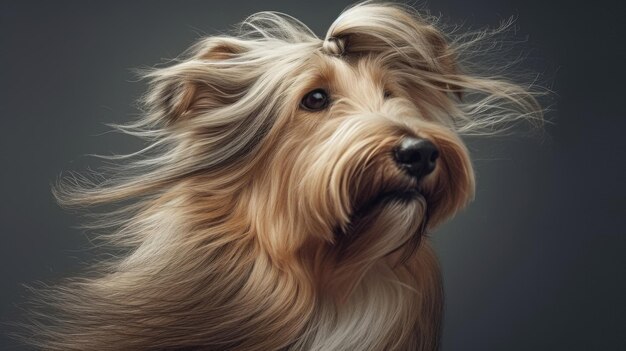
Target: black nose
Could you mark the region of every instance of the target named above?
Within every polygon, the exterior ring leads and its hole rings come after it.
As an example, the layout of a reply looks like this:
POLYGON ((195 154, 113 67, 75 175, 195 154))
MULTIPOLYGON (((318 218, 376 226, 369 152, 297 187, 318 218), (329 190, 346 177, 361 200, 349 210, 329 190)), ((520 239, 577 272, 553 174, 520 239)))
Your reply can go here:
POLYGON ((439 156, 439 152, 436 147, 431 141, 424 139, 407 137, 401 141, 401 143, 395 148, 395 161, 410 174, 419 179, 429 174, 435 169, 437 159, 439 156))

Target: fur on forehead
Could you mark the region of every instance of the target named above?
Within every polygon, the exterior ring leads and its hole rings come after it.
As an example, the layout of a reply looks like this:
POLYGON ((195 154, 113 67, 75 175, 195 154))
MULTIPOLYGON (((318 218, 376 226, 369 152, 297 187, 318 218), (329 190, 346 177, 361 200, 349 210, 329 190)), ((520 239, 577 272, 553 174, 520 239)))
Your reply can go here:
POLYGON ((392 71, 385 67, 384 63, 376 57, 368 56, 352 60, 347 60, 341 57, 336 57, 317 52, 313 54, 305 68, 300 72, 297 79, 300 89, 300 93, 305 93, 312 89, 319 88, 327 89, 329 93, 348 92, 355 91, 361 88, 366 88, 374 87, 382 92, 388 85, 393 83, 397 80, 392 71))

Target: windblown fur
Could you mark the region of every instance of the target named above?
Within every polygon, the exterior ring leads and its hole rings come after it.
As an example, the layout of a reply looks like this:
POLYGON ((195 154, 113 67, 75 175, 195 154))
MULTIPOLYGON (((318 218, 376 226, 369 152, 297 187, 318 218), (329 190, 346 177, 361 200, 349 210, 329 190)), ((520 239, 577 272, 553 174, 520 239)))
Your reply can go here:
POLYGON ((262 12, 247 18, 236 35, 204 38, 170 66, 144 73, 151 85, 143 101, 145 112, 139 120, 118 129, 149 141, 148 147, 133 154, 115 157, 123 166, 100 181, 72 174, 57 185, 54 195, 68 208, 118 204, 117 208, 91 223, 115 249, 116 257, 96 265, 89 275, 39 292, 40 308, 31 315, 34 346, 50 350, 437 350, 442 313, 442 285, 436 258, 428 243, 427 232, 464 206, 473 197, 474 179, 468 152, 458 135, 490 132, 521 118, 540 118, 540 110, 529 88, 499 78, 476 75, 463 68, 464 50, 483 35, 448 37, 437 28, 436 20, 401 5, 367 2, 345 10, 321 40, 298 20, 280 13, 262 12), (390 157, 394 146, 405 136, 417 136, 434 141, 441 153, 436 170, 421 182, 406 176, 390 157), (303 95, 317 87, 329 91, 332 103, 324 111, 312 112, 298 107, 303 95), (385 195, 399 193, 415 194, 407 198, 385 195))

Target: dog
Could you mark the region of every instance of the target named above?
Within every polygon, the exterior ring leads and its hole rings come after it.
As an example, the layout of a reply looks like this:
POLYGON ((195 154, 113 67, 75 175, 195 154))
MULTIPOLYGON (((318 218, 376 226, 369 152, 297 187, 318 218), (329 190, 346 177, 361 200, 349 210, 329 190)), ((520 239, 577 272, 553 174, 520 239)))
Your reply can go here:
POLYGON ((87 275, 38 292, 39 312, 32 315, 30 343, 45 350, 434 350, 439 349, 443 299, 442 280, 436 257, 428 238, 434 228, 466 205, 474 197, 474 174, 469 155, 460 135, 494 129, 519 119, 540 118, 541 110, 530 88, 507 80, 469 73, 461 61, 464 43, 452 40, 440 30, 434 19, 402 4, 368 2, 355 5, 342 12, 322 40, 295 18, 275 12, 257 13, 244 21, 238 34, 203 38, 172 64, 145 72, 150 87, 142 99, 143 113, 139 119, 118 129, 148 141, 147 147, 133 154, 115 157, 122 166, 104 177, 93 178, 72 174, 59 181, 53 192, 63 206, 74 208, 106 206, 107 212, 90 224, 115 249, 111 258, 98 263, 87 275))

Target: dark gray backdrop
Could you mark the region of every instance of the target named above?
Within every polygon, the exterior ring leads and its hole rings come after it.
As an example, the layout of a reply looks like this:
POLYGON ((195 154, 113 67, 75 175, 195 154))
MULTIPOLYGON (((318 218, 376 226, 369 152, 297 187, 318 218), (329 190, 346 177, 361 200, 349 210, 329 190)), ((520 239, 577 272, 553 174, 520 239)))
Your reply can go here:
MULTIPOLYGON (((518 16, 517 38, 529 38, 521 46, 530 55, 524 66, 544 74, 544 79, 555 92, 551 100, 553 125, 547 126, 545 136, 468 140, 476 164, 478 185, 476 199, 472 206, 438 231, 434 240, 442 261, 447 295, 443 350, 626 350, 625 267, 624 194, 624 90, 625 34, 620 3, 596 2, 513 0, 441 0, 427 5, 435 13, 442 13, 447 23, 464 23, 470 27, 494 26, 512 14, 518 16)), ((49 282, 80 270, 80 262, 89 256, 87 238, 75 228, 80 219, 59 209, 51 198, 50 183, 65 169, 79 170, 95 163, 82 155, 90 153, 130 152, 140 143, 108 132, 103 123, 128 121, 136 112, 132 103, 144 90, 143 82, 135 82, 130 69, 155 64, 176 56, 202 34, 225 30, 248 15, 259 10, 280 10, 301 19, 321 35, 348 1, 272 2, 229 1, 137 1, 133 2, 49 1, 13 1, 0 3, 0 247, 0 314, 3 322, 15 320, 24 291, 19 284, 42 280, 49 282)), ((2 335, 0 349, 20 349, 2 335)))

